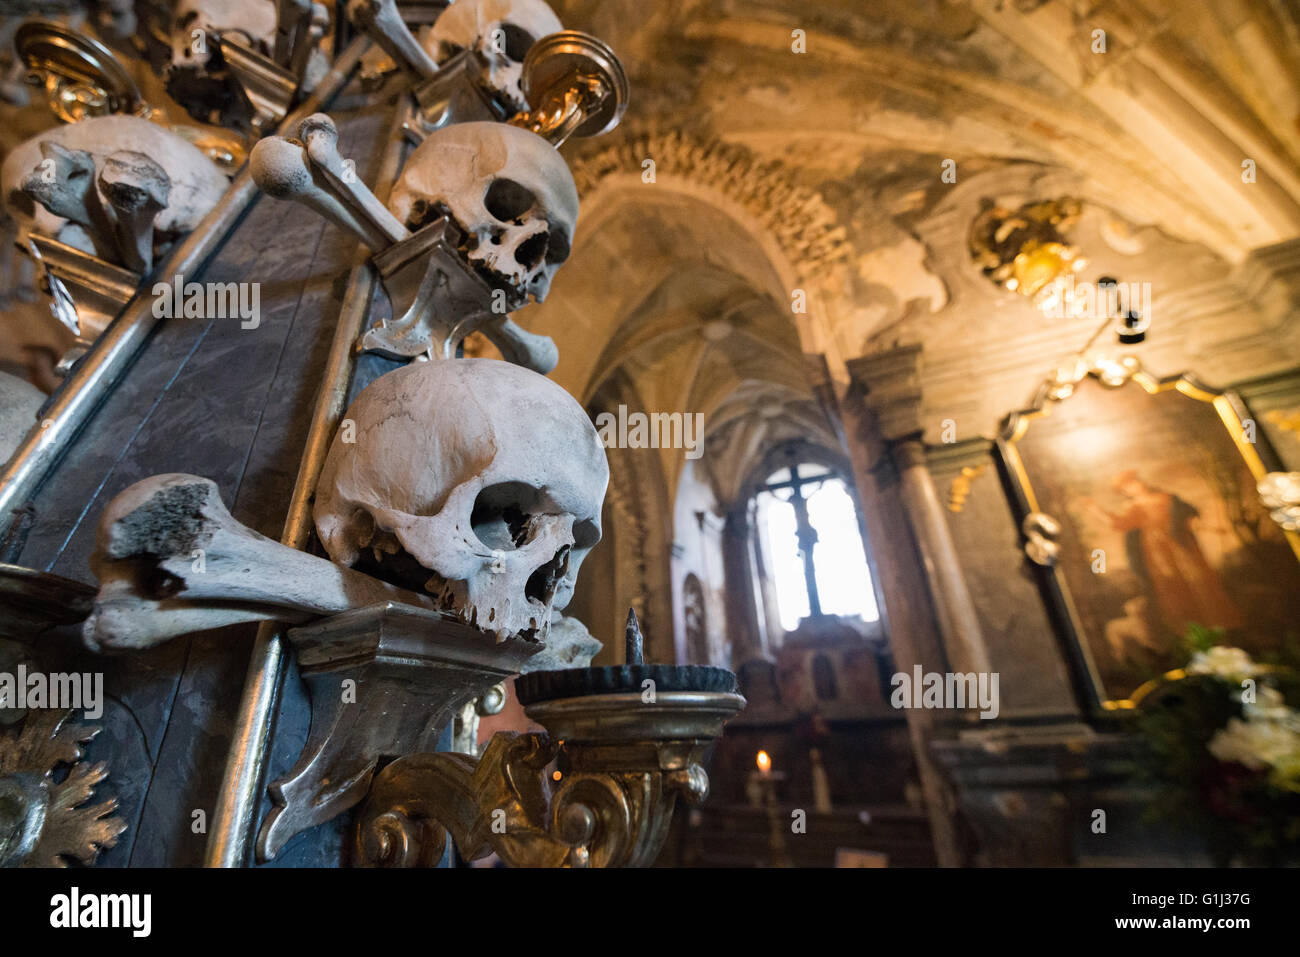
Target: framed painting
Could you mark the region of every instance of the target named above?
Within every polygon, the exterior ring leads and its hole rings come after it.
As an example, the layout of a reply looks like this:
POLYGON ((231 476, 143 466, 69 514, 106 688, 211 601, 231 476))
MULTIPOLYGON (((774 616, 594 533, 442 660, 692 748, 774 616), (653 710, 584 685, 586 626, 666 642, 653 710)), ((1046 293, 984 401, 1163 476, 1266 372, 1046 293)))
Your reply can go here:
POLYGON ((1076 381, 1053 382, 1036 406, 1009 415, 997 443, 1005 478, 1024 535, 1026 555, 1038 565, 1042 589, 1075 666, 1082 695, 1093 708, 1108 713, 1135 707, 1134 695, 1145 683, 1177 666, 1181 639, 1191 625, 1225 629, 1229 641, 1255 655, 1279 647, 1288 631, 1300 631, 1300 536, 1281 530, 1257 496, 1257 480, 1279 467, 1271 446, 1235 394, 1210 389, 1188 374, 1157 380, 1129 358, 1080 372, 1076 381))

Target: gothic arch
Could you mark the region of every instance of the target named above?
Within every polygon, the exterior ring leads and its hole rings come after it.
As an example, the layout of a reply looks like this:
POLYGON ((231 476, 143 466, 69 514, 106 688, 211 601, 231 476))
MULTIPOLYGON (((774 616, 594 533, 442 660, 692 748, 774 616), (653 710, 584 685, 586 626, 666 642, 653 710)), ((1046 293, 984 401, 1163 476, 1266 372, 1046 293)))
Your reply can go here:
MULTIPOLYGON (((567 612, 580 619, 606 645, 598 660, 605 663, 622 662, 621 628, 629 607, 636 610, 645 637, 647 661, 675 661, 668 555, 671 541, 669 496, 660 471, 635 460, 645 451, 613 448, 606 450, 611 473, 603 514, 604 539, 583 564, 581 584, 567 612)), ((593 418, 603 411, 616 411, 620 404, 641 409, 641 401, 632 382, 623 374, 610 378, 585 407, 593 418)))

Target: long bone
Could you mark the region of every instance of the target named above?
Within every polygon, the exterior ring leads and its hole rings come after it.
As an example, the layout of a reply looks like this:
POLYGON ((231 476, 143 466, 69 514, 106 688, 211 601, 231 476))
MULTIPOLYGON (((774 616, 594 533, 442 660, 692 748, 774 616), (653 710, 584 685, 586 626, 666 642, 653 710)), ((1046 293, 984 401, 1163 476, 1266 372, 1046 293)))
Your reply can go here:
POLYGON ((397 63, 420 79, 431 79, 438 71, 438 66, 415 38, 401 16, 395 0, 348 0, 347 9, 349 17, 381 47, 397 63))
POLYGON ((146 274, 152 267, 154 223, 156 217, 167 206, 172 183, 164 169, 146 155, 132 151, 118 151, 107 158, 99 175, 99 187, 115 211, 117 241, 124 265, 137 273, 146 274))
POLYGON ((96 173, 93 155, 87 151, 69 149, 51 140, 45 140, 39 145, 44 159, 23 179, 21 190, 53 214, 82 226, 90 236, 97 255, 102 259, 112 262, 119 261, 113 221, 103 206, 96 188, 96 173))
POLYGON ((355 235, 357 239, 373 249, 383 249, 390 243, 380 225, 357 214, 338 194, 331 183, 309 159, 306 148, 298 141, 271 136, 259 141, 250 153, 250 165, 253 177, 259 189, 277 199, 292 200, 307 206, 334 224, 355 235))
POLYGON ((91 615, 83 626, 85 644, 98 651, 148 648, 179 635, 251 621, 273 620, 296 624, 389 600, 431 609, 430 598, 385 583, 348 568, 273 541, 240 524, 229 514, 213 481, 193 475, 168 474, 149 477, 127 488, 109 503, 101 517, 91 568, 102 583, 91 615))
POLYGON ((446 284, 410 274, 389 285, 398 269, 409 268, 411 256, 382 255, 412 238, 412 234, 363 183, 337 151, 337 127, 329 116, 320 112, 305 119, 299 127, 300 141, 267 136, 255 146, 249 158, 253 176, 260 189, 273 197, 301 202, 354 235, 382 260, 401 261, 403 265, 384 275, 389 289, 409 289, 400 306, 395 302, 394 319, 364 334, 362 348, 398 358, 413 358, 438 345, 430 340, 429 313, 455 316, 465 328, 481 330, 507 360, 546 375, 555 366, 559 355, 551 338, 526 331, 507 316, 465 311, 470 299, 462 295, 463 287, 452 289, 446 284))
POLYGON ((300 125, 299 135, 306 148, 310 160, 326 179, 332 192, 361 218, 377 227, 387 240, 387 246, 409 238, 410 233, 403 225, 369 189, 356 174, 355 170, 347 165, 337 150, 338 131, 332 119, 324 113, 317 113, 306 118, 300 125))

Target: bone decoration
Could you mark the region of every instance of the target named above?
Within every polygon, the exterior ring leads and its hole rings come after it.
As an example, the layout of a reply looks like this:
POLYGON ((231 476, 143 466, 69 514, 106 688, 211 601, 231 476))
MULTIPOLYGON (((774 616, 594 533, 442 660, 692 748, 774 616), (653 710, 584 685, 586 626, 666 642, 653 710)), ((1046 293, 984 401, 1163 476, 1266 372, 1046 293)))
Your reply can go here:
POLYGON ((555 273, 569 256, 579 211, 578 193, 569 168, 557 150, 538 135, 513 126, 484 122, 454 124, 432 133, 409 157, 390 197, 389 208, 409 229, 417 229, 444 209, 464 235, 469 262, 497 288, 507 291, 510 310, 523 306, 529 297, 543 302, 555 273))
MULTIPOLYGON (((311 161, 307 148, 299 141, 272 136, 259 141, 250 155, 250 169, 260 190, 273 198, 298 202, 354 235, 361 242, 373 249, 384 249, 391 243, 387 231, 390 223, 376 219, 372 216, 377 200, 371 195, 372 202, 356 202, 357 183, 352 190, 344 189, 344 184, 311 161)), ((410 235, 394 218, 400 239, 410 235)), ((358 189, 365 190, 364 183, 358 189)))
POLYGON ((385 51, 398 66, 404 68, 417 78, 423 80, 433 79, 438 70, 438 66, 416 39, 403 19, 396 0, 348 0, 347 11, 349 18, 375 41, 376 45, 385 51))
MULTIPOLYGON (((195 146, 156 123, 134 116, 108 115, 57 127, 17 145, 0 166, 0 191, 6 212, 19 224, 19 243, 26 246, 26 236, 32 232, 51 237, 114 263, 130 267, 120 252, 118 227, 101 178, 110 157, 117 155, 109 182, 118 182, 119 163, 141 170, 139 162, 122 154, 141 154, 156 168, 147 187, 137 182, 131 188, 143 188, 149 197, 131 217, 146 217, 145 207, 157 205, 161 183, 154 178, 157 170, 167 179, 166 199, 150 221, 154 242, 150 257, 155 258, 173 241, 193 229, 223 195, 229 182, 217 165, 195 146)), ((137 218, 123 229, 139 255, 143 252, 137 241, 146 227, 137 218)), ((127 174, 119 198, 124 198, 127 181, 138 173, 127 174)))
POLYGON ((167 205, 171 184, 166 172, 146 155, 132 151, 118 151, 106 159, 98 180, 99 190, 107 199, 114 213, 117 244, 123 265, 137 273, 146 274, 152 269, 154 220, 167 205))
POLYGON ((493 123, 464 123, 435 132, 412 154, 388 208, 378 200, 338 151, 336 126, 326 114, 315 114, 302 122, 297 139, 266 137, 252 151, 250 162, 255 183, 271 197, 299 202, 350 232, 373 251, 393 307, 393 318, 382 320, 363 335, 360 347, 395 359, 448 357, 471 332, 481 329, 507 360, 544 374, 554 368, 559 356, 552 341, 519 328, 505 313, 526 303, 530 294, 543 299, 552 276, 567 257, 577 215, 577 192, 564 160, 545 141, 528 131, 493 123), (446 192, 429 184, 440 179, 450 187, 446 192))
POLYGON ((97 189, 94 157, 86 151, 68 149, 53 142, 41 142, 43 159, 22 182, 22 191, 31 199, 45 208, 48 212, 80 227, 90 238, 96 255, 108 261, 120 262, 114 238, 114 224, 106 211, 97 189))
POLYGON ((458 0, 440 14, 427 36, 424 47, 437 63, 442 64, 463 51, 469 51, 476 59, 480 72, 480 82, 511 114, 528 111, 528 100, 522 87, 524 59, 532 45, 543 37, 563 30, 563 25, 549 6, 541 0, 458 0))
POLYGON ((592 423, 576 400, 552 381, 519 366, 491 359, 464 359, 446 362, 414 363, 379 377, 359 395, 345 416, 355 425, 354 434, 335 436, 317 487, 314 516, 319 537, 335 562, 372 573, 400 587, 431 592, 435 605, 503 641, 518 636, 544 638, 554 610, 562 610, 571 598, 581 562, 600 538, 601 508, 609 476, 604 450, 592 423))
POLYGON ((397 588, 344 567, 270 540, 237 522, 222 503, 215 483, 203 477, 166 473, 137 482, 112 499, 101 517, 91 567, 101 584, 92 613, 83 626, 84 641, 94 651, 117 651, 149 648, 179 635, 246 622, 272 620, 295 624, 390 600, 428 608, 428 597, 397 588))
POLYGON ((300 83, 303 91, 310 91, 329 68, 327 59, 317 47, 328 29, 330 14, 327 5, 303 0, 175 0, 170 27, 171 57, 164 74, 168 93, 196 119, 218 125, 246 124, 248 103, 243 103, 222 54, 223 43, 232 43, 284 71, 294 84, 300 83))

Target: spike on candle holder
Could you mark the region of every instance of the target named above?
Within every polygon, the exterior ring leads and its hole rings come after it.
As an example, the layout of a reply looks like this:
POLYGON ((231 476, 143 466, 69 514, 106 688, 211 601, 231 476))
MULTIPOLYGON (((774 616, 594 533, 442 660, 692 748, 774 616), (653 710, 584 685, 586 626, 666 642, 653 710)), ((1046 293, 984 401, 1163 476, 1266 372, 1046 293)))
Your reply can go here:
POLYGON ((643 650, 644 643, 638 620, 634 608, 630 607, 626 623, 625 642, 625 657, 628 665, 644 665, 643 650))

